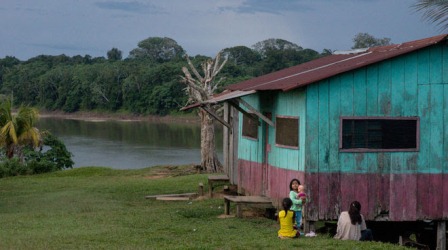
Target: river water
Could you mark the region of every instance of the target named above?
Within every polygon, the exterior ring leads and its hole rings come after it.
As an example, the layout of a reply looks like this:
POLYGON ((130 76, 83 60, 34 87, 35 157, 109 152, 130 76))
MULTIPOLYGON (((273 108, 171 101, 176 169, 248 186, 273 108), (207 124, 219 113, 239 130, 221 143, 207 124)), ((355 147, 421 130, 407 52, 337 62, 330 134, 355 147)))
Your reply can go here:
MULTIPOLYGON (((74 167, 93 166, 103 166, 118 169, 134 169, 162 165, 200 164, 200 125, 184 123, 166 123, 147 121, 88 121, 45 117, 41 117, 36 127, 42 130, 48 130, 62 140, 68 149, 73 155, 74 167)), ((216 144, 218 156, 222 159, 222 129, 217 128, 216 135, 217 139, 216 144)))

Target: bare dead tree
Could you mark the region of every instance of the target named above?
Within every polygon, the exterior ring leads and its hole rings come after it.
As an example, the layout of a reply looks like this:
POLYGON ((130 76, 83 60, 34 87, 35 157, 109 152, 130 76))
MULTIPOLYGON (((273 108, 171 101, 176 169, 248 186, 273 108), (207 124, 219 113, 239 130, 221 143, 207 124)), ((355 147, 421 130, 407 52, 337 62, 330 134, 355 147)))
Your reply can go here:
MULTIPOLYGON (((182 70, 185 76, 181 76, 182 82, 187 85, 186 92, 189 97, 189 103, 203 103, 211 98, 224 78, 221 78, 216 82, 216 77, 228 60, 226 59, 221 63, 221 52, 219 52, 214 59, 209 59, 202 63, 201 66, 203 75, 202 76, 187 55, 186 59, 188 63, 188 67, 183 67, 182 70)), ((206 104, 198 111, 201 123, 201 167, 208 172, 222 172, 223 167, 217 156, 215 148, 215 133, 213 117, 207 112, 204 109, 210 110, 216 112, 217 105, 206 104)))

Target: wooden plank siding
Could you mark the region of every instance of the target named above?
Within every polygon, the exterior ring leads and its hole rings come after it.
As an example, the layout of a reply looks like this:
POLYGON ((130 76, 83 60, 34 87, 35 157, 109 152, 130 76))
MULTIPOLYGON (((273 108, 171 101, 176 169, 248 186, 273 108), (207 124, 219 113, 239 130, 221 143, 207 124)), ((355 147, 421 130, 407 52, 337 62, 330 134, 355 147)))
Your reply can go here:
MULTIPOLYGON (((258 138, 256 139, 244 137, 241 132, 238 135, 238 164, 237 168, 238 178, 238 192, 243 193, 250 195, 250 194, 259 195, 261 191, 255 183, 261 188, 261 170, 257 171, 258 168, 261 168, 261 164, 263 155, 261 145, 261 134, 262 136, 261 126, 259 126, 258 133, 258 138)), ((257 95, 250 95, 243 98, 248 103, 253 107, 258 110, 260 106, 260 102, 257 95)), ((242 131, 242 127, 243 115, 239 112, 239 131, 242 131)))
POLYGON ((277 116, 291 116, 299 118, 299 149, 292 149, 275 145, 276 128, 270 126, 263 122, 259 128, 257 140, 241 137, 242 115, 240 114, 238 145, 238 184, 247 194, 260 195, 263 178, 263 164, 267 165, 268 184, 267 195, 277 202, 288 195, 290 179, 297 178, 306 185, 311 201, 307 206, 307 220, 336 220, 340 212, 347 209, 352 200, 359 200, 363 206, 362 211, 368 221, 379 219, 379 213, 387 213, 391 221, 412 221, 426 219, 448 219, 448 189, 448 44, 439 44, 328 78, 301 88, 285 92, 275 91, 262 91, 242 98, 263 113, 271 113, 274 124, 277 116), (339 152, 341 117, 418 117, 419 131, 419 151, 403 152, 339 152))
POLYGON ((345 209, 352 200, 359 200, 363 205, 363 211, 368 219, 373 220, 380 211, 388 212, 390 219, 397 221, 412 221, 418 219, 438 219, 447 218, 448 203, 442 198, 448 194, 447 172, 448 126, 448 86, 446 69, 448 69, 447 46, 438 45, 327 79, 307 87, 306 162, 306 182, 312 197, 318 197, 309 206, 310 210, 316 210, 309 213, 310 219, 337 219, 337 211, 345 209), (420 150, 416 152, 375 152, 357 153, 339 152, 339 133, 341 116, 420 117, 420 150))
MULTIPOLYGON (((297 149, 293 148, 288 148, 276 145, 275 140, 275 128, 265 123, 261 123, 258 133, 259 133, 258 140, 243 137, 239 133, 239 157, 238 168, 239 178, 238 183, 244 193, 252 195, 268 195, 275 201, 279 201, 289 195, 289 183, 292 178, 299 178, 302 182, 304 181, 305 137, 305 93, 302 89, 288 92, 270 93, 268 97, 262 93, 257 93, 243 98, 251 105, 263 113, 270 113, 275 124, 276 116, 297 117, 299 120, 299 146, 297 149), (267 190, 261 190, 263 175, 263 164, 267 165, 268 185, 267 190), (266 153, 266 147, 270 148, 266 153), (268 138, 265 137, 267 131, 268 138)), ((241 122, 239 129, 242 129, 241 122)))
POLYGON ((299 145, 298 149, 287 148, 276 145, 275 140, 275 127, 269 127, 269 145, 271 145, 271 149, 269 153, 268 160, 269 165, 290 170, 300 171, 304 171, 304 147, 305 137, 304 122, 306 121, 305 117, 304 100, 305 96, 303 91, 296 91, 282 92, 278 94, 273 106, 272 109, 266 110, 265 111, 271 112, 274 123, 277 116, 297 117, 299 120, 299 145))

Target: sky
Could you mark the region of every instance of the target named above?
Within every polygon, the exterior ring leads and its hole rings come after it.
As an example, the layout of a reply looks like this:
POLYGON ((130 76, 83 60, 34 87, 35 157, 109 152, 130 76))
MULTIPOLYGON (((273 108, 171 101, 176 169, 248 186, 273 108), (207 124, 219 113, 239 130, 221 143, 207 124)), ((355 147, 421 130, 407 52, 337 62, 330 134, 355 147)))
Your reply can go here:
POLYGON ((434 24, 422 20, 422 13, 416 11, 411 7, 417 0, 0 0, 0 59, 11 55, 23 61, 39 55, 89 55, 93 57, 107 57, 107 51, 116 48, 122 51, 123 58, 128 57, 130 51, 138 47, 139 42, 150 37, 167 37, 175 40, 191 56, 198 55, 215 56, 221 49, 237 46, 245 46, 250 47, 256 43, 271 38, 284 39, 300 46, 322 52, 323 49, 340 50, 349 50, 353 45, 353 39, 357 33, 368 33, 377 38, 391 38, 391 42, 396 44, 447 33, 434 24))

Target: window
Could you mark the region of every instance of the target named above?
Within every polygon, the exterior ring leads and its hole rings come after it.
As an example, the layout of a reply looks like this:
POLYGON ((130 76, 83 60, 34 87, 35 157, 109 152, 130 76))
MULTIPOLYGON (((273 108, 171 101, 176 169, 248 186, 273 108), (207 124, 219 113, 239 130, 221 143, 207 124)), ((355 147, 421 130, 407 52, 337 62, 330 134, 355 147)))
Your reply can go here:
POLYGON ((276 145, 281 146, 296 148, 298 148, 299 132, 299 119, 296 117, 278 117, 280 116, 276 117, 276 145))
POLYGON ((243 115, 243 123, 242 134, 245 138, 246 137, 254 139, 258 139, 258 125, 259 123, 258 118, 256 115, 252 114, 249 114, 253 117, 251 118, 246 115, 243 115))
POLYGON ((414 118, 341 118, 341 132, 340 147, 341 151, 418 151, 418 132, 419 120, 415 116, 414 118))

